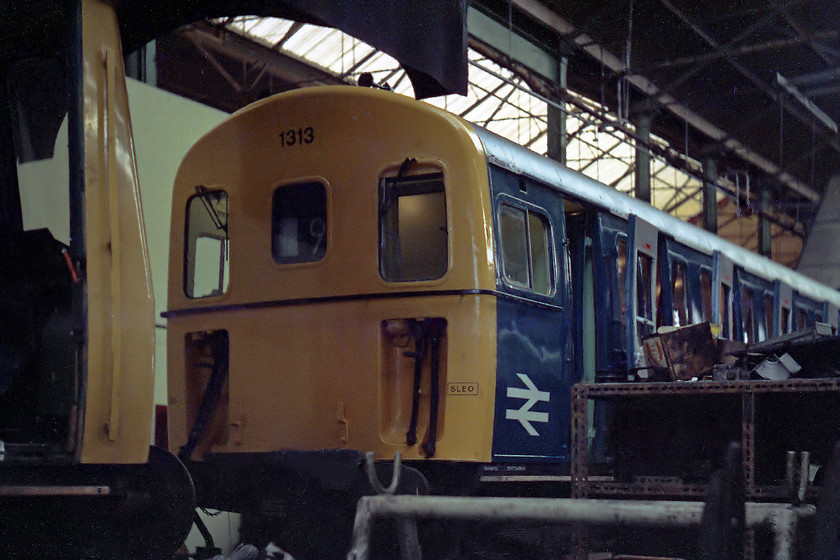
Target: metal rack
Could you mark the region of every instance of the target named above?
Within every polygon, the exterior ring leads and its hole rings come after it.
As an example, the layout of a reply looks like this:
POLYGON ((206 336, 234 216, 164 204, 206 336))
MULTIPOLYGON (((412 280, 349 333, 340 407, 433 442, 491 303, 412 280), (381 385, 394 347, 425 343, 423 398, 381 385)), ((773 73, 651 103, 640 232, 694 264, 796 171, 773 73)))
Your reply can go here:
MULTIPOLYGON (((593 400, 610 400, 616 402, 626 399, 641 399, 656 398, 660 404, 666 399, 678 407, 680 398, 695 396, 708 397, 713 400, 719 397, 740 399, 740 439, 742 450, 742 469, 745 497, 748 501, 785 500, 790 496, 790 488, 784 484, 756 484, 756 444, 757 404, 763 395, 786 394, 802 399, 818 394, 836 396, 840 406, 840 379, 822 378, 818 379, 793 379, 782 381, 768 381, 758 380, 722 382, 714 381, 677 382, 599 383, 583 383, 573 386, 571 398, 572 428, 571 440, 572 446, 572 496, 578 498, 597 497, 662 497, 688 499, 702 498, 706 490, 706 483, 684 483, 674 477, 650 477, 642 481, 613 481, 593 480, 589 478, 590 464, 588 431, 589 423, 589 402, 593 400)), ((840 425, 824 426, 825 430, 840 430, 840 425)), ((837 439, 837 433, 826 435, 837 439)))

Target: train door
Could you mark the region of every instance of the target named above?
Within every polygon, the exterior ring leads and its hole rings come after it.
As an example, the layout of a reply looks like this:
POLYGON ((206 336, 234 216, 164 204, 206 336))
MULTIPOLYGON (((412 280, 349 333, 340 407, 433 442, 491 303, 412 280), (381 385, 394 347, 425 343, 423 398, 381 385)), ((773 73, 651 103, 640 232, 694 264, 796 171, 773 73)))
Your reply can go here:
POLYGON ((718 251, 713 254, 712 303, 712 321, 721 326, 721 339, 734 340, 733 317, 733 295, 734 273, 734 264, 732 260, 718 251))
POLYGON ((568 262, 565 240, 565 225, 562 199, 557 191, 539 183, 499 168, 491 167, 490 173, 497 254, 497 380, 493 444, 493 458, 499 460, 568 459, 570 410, 569 401, 572 378, 572 343, 570 333, 568 262))
POLYGON ((601 212, 596 215, 592 234, 594 259, 593 266, 594 286, 593 290, 596 340, 595 357, 596 377, 600 380, 619 380, 625 378, 627 357, 624 339, 625 326, 625 284, 627 260, 627 222, 610 214, 601 212))
MULTIPOLYGON (((625 300, 627 307, 626 335, 627 345, 627 369, 644 368, 646 364, 643 354, 641 341, 644 337, 654 333, 656 328, 656 307, 657 283, 656 262, 658 233, 655 227, 634 215, 630 215, 628 222, 628 253, 625 281, 625 300)), ((640 377, 646 378, 646 370, 638 369, 640 377)))
POLYGON ((793 290, 790 286, 785 284, 778 280, 775 281, 774 326, 772 336, 777 337, 791 332, 792 305, 793 297, 793 290))
MULTIPOLYGON (((609 297, 612 293, 610 289, 611 272, 616 271, 617 246, 614 242, 609 244, 613 251, 609 261, 612 266, 606 265, 607 259, 599 258, 601 245, 598 241, 601 221, 594 209, 566 200, 566 226, 570 255, 571 283, 572 287, 571 310, 573 314, 574 364, 574 380, 590 383, 602 379, 606 361, 598 355, 608 346, 598 332, 610 324, 612 318, 609 297)), ((588 434, 590 434, 589 454, 591 462, 604 464, 610 461, 609 422, 612 416, 612 403, 602 400, 590 402, 588 434)), ((624 228, 611 230, 616 234, 624 228)), ((622 232, 621 239, 626 239, 622 232)))
POLYGON ((576 381, 595 382, 597 368, 596 347, 595 295, 596 289, 593 229, 595 214, 589 209, 566 201, 565 215, 570 257, 570 272, 572 296, 571 307, 573 322, 578 328, 573 329, 574 349, 574 377, 576 381))

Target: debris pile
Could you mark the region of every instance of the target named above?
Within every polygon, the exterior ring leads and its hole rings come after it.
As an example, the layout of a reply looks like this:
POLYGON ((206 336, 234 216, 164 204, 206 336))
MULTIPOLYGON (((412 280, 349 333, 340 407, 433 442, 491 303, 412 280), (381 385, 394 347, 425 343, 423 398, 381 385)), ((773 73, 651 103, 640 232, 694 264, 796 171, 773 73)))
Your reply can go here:
POLYGON ((719 339, 715 336, 716 326, 705 322, 674 329, 666 329, 643 340, 645 355, 651 371, 649 379, 657 381, 688 381, 711 380, 717 381, 762 380, 780 381, 792 378, 823 378, 840 376, 840 336, 835 335, 830 324, 818 323, 813 327, 748 345, 741 342, 719 339))

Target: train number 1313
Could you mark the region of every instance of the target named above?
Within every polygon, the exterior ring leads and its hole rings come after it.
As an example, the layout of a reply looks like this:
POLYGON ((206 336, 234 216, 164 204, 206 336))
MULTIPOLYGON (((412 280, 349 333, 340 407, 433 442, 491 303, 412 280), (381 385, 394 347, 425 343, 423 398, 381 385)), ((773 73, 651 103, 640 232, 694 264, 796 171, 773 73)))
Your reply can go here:
POLYGON ((312 144, 315 138, 314 127, 307 127, 303 128, 282 130, 279 135, 281 147, 289 147, 297 145, 303 145, 312 144))

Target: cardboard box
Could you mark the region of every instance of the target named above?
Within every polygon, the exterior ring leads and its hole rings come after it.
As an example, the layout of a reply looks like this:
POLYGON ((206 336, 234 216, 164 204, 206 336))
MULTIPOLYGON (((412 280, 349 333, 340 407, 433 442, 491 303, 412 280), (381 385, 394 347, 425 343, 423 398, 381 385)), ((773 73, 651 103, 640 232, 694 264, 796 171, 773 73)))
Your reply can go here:
POLYGON ((710 323, 704 322, 662 333, 646 338, 643 342, 648 363, 655 368, 664 368, 672 380, 688 381, 694 378, 700 379, 711 370, 717 361, 718 354, 710 323))

